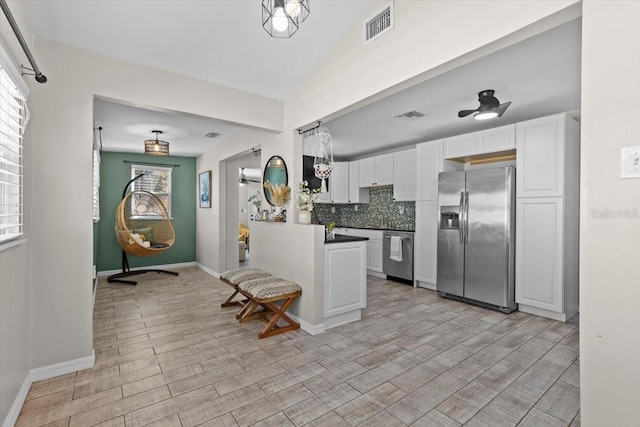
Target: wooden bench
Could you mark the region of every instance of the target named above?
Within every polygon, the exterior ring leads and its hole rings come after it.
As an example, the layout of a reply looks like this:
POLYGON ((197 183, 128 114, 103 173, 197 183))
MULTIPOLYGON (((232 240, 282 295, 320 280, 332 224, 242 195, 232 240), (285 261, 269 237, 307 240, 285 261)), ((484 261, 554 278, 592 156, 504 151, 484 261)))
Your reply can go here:
POLYGON ((237 316, 241 324, 256 319, 257 319, 267 324, 259 334, 259 338, 263 338, 300 328, 300 325, 287 315, 286 311, 301 293, 301 287, 297 283, 274 277, 264 277, 256 279, 240 282, 238 286, 238 291, 247 297, 248 302, 237 316), (286 321, 286 325, 280 326, 276 323, 280 320, 286 321), (279 301, 284 301, 280 306, 274 303, 279 301))
POLYGON ((234 291, 231 296, 228 297, 226 301, 221 304, 221 307, 227 307, 237 305, 244 306, 248 301, 248 299, 240 300, 233 300, 239 292, 238 287, 239 284, 245 281, 267 277, 271 277, 271 274, 262 270, 255 268, 237 268, 226 271, 220 275, 220 280, 232 287, 234 291))

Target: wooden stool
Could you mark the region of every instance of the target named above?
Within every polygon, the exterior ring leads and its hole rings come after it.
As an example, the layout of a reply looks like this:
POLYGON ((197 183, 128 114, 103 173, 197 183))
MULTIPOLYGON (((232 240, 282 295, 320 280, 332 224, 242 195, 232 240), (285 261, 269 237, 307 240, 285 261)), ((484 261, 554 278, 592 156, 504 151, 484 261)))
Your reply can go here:
POLYGON ((225 302, 221 304, 221 307, 225 307, 237 305, 244 306, 248 300, 233 301, 234 297, 239 293, 238 284, 248 280, 250 280, 267 277, 271 277, 271 274, 262 270, 255 268, 237 268, 226 271, 220 275, 220 279, 225 283, 234 288, 233 294, 227 298, 225 302))
POLYGON ((243 323, 257 319, 267 324, 259 334, 259 338, 263 338, 300 328, 300 325, 287 315, 286 311, 301 293, 301 287, 297 283, 278 278, 271 277, 251 280, 243 282, 238 285, 238 290, 250 300, 236 317, 243 323), (281 319, 286 322, 287 326, 278 326, 277 322, 281 319), (277 301, 284 301, 279 307, 275 302, 277 301), (256 311, 259 307, 263 307, 261 311, 256 311))

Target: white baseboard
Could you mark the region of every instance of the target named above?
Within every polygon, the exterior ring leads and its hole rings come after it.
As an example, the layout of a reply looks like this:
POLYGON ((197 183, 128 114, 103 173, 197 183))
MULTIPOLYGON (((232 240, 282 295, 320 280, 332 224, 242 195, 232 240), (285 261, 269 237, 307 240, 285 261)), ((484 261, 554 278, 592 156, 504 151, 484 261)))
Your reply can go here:
POLYGON ((307 322, 295 315, 288 312, 287 313, 290 317, 300 324, 300 329, 312 335, 317 335, 325 332, 326 328, 324 323, 317 325, 313 325, 307 322))
MULTIPOLYGON (((196 262, 187 262, 183 263, 179 263, 160 265, 152 265, 148 266, 131 268, 130 270, 132 271, 148 269, 167 269, 198 266, 196 262)), ((98 276, 102 277, 107 276, 114 274, 120 273, 123 271, 120 269, 114 270, 102 271, 98 272, 98 276)))
POLYGON ((39 381, 74 372, 94 367, 95 363, 95 351, 93 350, 90 356, 80 358, 43 367, 32 369, 28 371, 21 387, 1 427, 13 427, 16 422, 31 386, 34 381, 39 381))
POLYGON ((386 279, 387 277, 387 275, 380 272, 375 271, 371 270, 367 270, 367 275, 368 275, 379 278, 386 279))
POLYGON ((353 311, 334 316, 326 318, 324 324, 327 330, 353 322, 361 320, 361 310, 355 310, 353 311))
POLYGON ((93 350, 90 356, 80 358, 43 367, 33 369, 29 370, 31 381, 38 381, 73 372, 91 368, 95 365, 95 351, 93 350))
POLYGON ((218 279, 220 278, 220 274, 213 270, 199 263, 196 263, 196 266, 203 271, 212 276, 218 279))
POLYGON ((566 313, 561 313, 539 308, 526 305, 519 303, 518 306, 518 311, 519 311, 539 316, 544 317, 563 322, 566 322, 568 319, 566 313))
POLYGON ((1 427, 12 427, 15 425, 32 383, 32 380, 29 372, 28 371, 20 389, 1 427))

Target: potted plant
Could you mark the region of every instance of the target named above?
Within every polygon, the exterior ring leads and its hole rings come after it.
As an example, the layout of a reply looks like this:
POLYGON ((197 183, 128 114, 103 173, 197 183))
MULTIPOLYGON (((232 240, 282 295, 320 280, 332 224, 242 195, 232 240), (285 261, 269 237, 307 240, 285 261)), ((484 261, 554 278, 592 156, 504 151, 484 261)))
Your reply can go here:
POLYGON ((260 193, 256 193, 251 196, 248 200, 248 202, 251 202, 257 212, 254 218, 260 219, 261 207, 261 195, 260 193))
POLYGON ((296 199, 299 210, 298 221, 301 224, 311 224, 311 213, 313 210, 314 205, 320 196, 321 190, 320 188, 316 189, 310 189, 308 186, 308 181, 305 180, 299 183, 298 187, 298 191, 296 195, 296 199))

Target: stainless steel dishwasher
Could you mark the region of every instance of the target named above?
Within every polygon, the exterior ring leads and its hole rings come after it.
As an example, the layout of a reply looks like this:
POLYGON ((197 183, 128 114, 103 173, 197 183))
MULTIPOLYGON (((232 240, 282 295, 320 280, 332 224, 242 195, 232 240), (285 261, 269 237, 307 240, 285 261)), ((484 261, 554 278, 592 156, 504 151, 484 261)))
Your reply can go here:
POLYGON ((383 234, 383 273, 392 278, 398 278, 413 282, 414 272, 413 266, 414 232, 396 231, 385 231, 383 234), (392 247, 392 240, 395 240, 395 247, 392 247), (401 247, 401 251, 397 250, 401 247))

